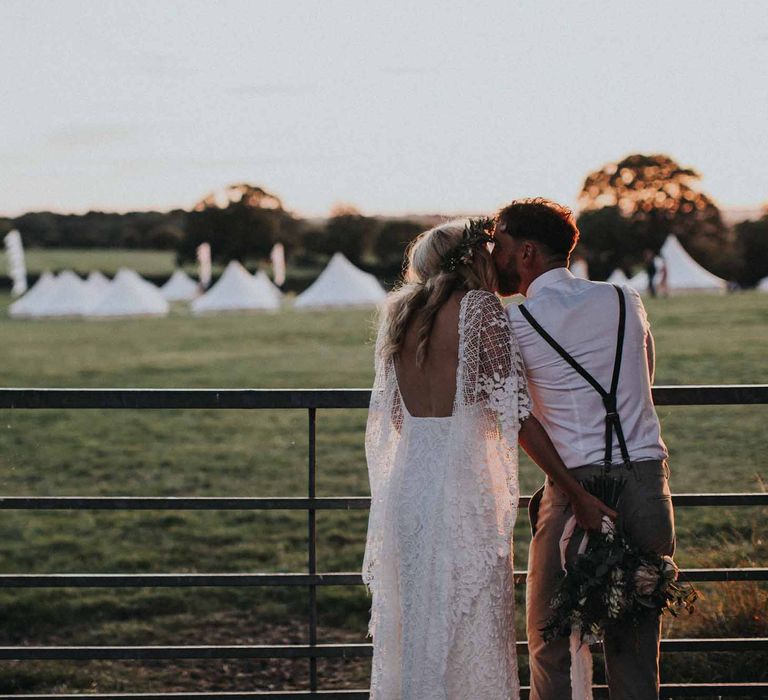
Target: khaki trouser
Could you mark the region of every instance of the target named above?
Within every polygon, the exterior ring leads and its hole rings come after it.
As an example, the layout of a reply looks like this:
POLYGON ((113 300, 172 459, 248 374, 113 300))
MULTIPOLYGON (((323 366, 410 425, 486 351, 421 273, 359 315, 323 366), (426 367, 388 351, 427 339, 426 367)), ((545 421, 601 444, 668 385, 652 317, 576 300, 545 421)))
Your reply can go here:
MULTIPOLYGON (((569 640, 564 638, 545 643, 540 631, 551 614, 550 602, 561 570, 559 543, 566 522, 572 513, 567 496, 548 478, 546 483, 534 496, 529 507, 533 537, 529 553, 526 599, 527 609, 527 631, 531 680, 530 700, 566 700, 571 698, 569 640)), ((668 481, 669 471, 666 461, 644 461, 632 463, 632 469, 613 466, 610 473, 627 477, 619 506, 619 518, 631 538, 640 546, 662 554, 673 555, 675 546, 674 518, 668 481)), ((629 625, 607 629, 603 647, 606 671, 611 700, 653 700, 658 698, 659 681, 658 656, 661 623, 658 617, 651 616, 637 627, 629 625)), ((590 465, 571 470, 579 482, 601 472, 602 465, 590 465)))

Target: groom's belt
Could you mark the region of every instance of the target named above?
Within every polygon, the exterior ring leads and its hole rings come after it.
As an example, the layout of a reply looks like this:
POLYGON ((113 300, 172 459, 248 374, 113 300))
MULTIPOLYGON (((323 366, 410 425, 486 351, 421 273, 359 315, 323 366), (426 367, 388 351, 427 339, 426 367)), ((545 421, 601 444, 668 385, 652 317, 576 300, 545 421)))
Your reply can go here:
MULTIPOLYGON (((630 459, 628 463, 634 466, 637 465, 645 465, 655 463, 659 463, 667 461, 668 457, 651 457, 653 458, 630 459)), ((605 464, 601 461, 599 462, 595 462, 579 465, 575 467, 570 467, 568 471, 572 471, 576 469, 581 469, 589 467, 601 467, 605 464)), ((612 464, 612 467, 617 468, 624 467, 624 462, 612 464)))
MULTIPOLYGON (((666 458, 650 458, 630 461, 611 465, 611 469, 620 469, 635 470, 636 467, 642 470, 652 468, 659 465, 666 465, 668 459, 666 458)), ((580 478, 589 478, 590 474, 586 474, 586 470, 594 470, 599 473, 600 471, 604 470, 606 465, 602 462, 582 465, 575 467, 569 468, 569 472, 578 480, 580 478)))

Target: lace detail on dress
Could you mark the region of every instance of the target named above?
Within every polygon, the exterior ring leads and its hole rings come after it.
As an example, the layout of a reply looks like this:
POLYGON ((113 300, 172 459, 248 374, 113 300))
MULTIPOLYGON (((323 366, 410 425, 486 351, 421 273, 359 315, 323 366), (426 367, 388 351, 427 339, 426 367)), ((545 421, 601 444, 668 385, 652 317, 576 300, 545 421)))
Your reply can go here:
POLYGON ((366 449, 372 498, 363 574, 372 596, 370 631, 374 647, 371 686, 371 700, 465 700, 472 698, 508 700, 519 696, 515 647, 512 535, 519 496, 517 473, 517 431, 530 410, 521 358, 499 300, 492 294, 472 290, 461 300, 459 326, 459 356, 453 414, 443 418, 417 418, 404 413, 392 361, 382 359, 377 341, 376 374, 366 430, 366 449))
POLYGON ((472 368, 477 374, 475 401, 483 397, 498 416, 503 430, 517 431, 521 423, 532 413, 532 403, 528 390, 524 364, 518 344, 502 306, 497 297, 491 293, 477 290, 466 294, 473 297, 461 309, 460 332, 468 334, 469 340, 460 343, 460 363, 466 363, 469 356, 475 353, 477 357, 477 366, 472 368))

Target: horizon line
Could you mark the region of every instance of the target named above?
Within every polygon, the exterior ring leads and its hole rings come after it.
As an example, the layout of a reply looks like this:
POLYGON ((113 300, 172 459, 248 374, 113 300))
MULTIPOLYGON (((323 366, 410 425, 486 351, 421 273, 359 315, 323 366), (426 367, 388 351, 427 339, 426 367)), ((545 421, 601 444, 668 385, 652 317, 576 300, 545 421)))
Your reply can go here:
MULTIPOLYGON (((134 207, 122 208, 89 207, 67 210, 43 207, 21 210, 17 213, 0 212, 0 219, 16 219, 28 214, 47 213, 64 216, 84 216, 90 213, 97 213, 123 215, 135 213, 151 213, 169 214, 175 211, 191 212, 195 205, 187 207, 182 206, 133 208, 134 207)), ((432 210, 412 211, 394 210, 386 211, 368 212, 358 209, 360 215, 369 218, 404 218, 435 217, 462 218, 474 216, 487 215, 487 211, 446 210, 438 211, 432 210)), ((768 209, 768 201, 764 202, 722 204, 714 202, 720 211, 762 211, 768 209)), ((283 210, 299 219, 331 219, 330 210, 336 205, 332 205, 324 214, 309 212, 305 213, 293 208, 286 208, 283 210)), ((579 213, 579 208, 569 202, 558 202, 571 208, 575 213, 579 213)), ((358 208, 352 203, 350 207, 358 208)))

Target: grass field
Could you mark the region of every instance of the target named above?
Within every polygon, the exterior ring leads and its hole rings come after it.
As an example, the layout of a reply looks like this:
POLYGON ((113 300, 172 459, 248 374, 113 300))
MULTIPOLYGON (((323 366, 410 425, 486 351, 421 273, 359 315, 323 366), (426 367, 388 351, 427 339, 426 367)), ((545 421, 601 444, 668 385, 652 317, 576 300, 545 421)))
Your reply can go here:
MULTIPOLYGON (((116 387, 368 387, 371 381, 372 314, 366 311, 193 317, 179 309, 167 319, 21 322, 6 319, 7 297, 0 297, 3 386, 116 387)), ((4 495, 304 495, 307 441, 305 411, 0 411, 0 491, 4 495)), ((302 571, 306 564, 306 515, 287 512, 54 512, 44 513, 4 511, 0 516, 0 554, 3 572, 127 572, 302 571)), ((0 590, 3 619, 0 644, 203 644, 282 643, 306 639, 304 590, 148 589, 131 590, 85 589, 0 590)), ((658 345, 658 384, 765 383, 768 379, 765 350, 768 340, 768 296, 749 293, 724 297, 692 296, 647 303, 658 345)), ((306 683, 306 662, 5 662, 0 668, 0 692, 126 691, 295 688, 306 683)), ((660 408, 664 436, 671 450, 672 488, 677 492, 765 490, 768 407, 660 408)), ((678 562, 684 566, 767 566, 765 509, 688 509, 678 509, 678 562)), ((696 615, 666 623, 666 636, 768 636, 768 589, 754 584, 702 585, 705 596, 696 615)), ((318 416, 318 494, 323 496, 368 494, 363 451, 364 411, 319 411, 318 416)), ((768 657, 755 654, 669 655, 662 660, 665 681, 768 680, 768 657)), ((363 551, 366 513, 320 513, 318 550, 320 571, 359 571, 363 551)), ((369 602, 363 589, 327 588, 319 591, 321 642, 363 641, 369 602)), ((320 663, 324 687, 361 686, 367 682, 367 662, 320 663)), ((518 568, 525 566, 529 525, 523 513, 516 528, 518 568)), ((542 479, 525 459, 520 467, 523 490, 529 494, 542 479)), ((518 633, 524 632, 522 603, 517 614, 518 633)))
MULTIPOLYGON (((175 265, 175 251, 168 251, 125 249, 104 249, 30 248, 25 250, 25 260, 28 272, 36 275, 46 270, 55 271, 70 269, 86 276, 91 270, 98 270, 106 274, 112 275, 121 267, 131 268, 143 275, 171 275, 175 265)), ((7 256, 0 256, 0 275, 7 275, 7 256)))
MULTIPOLYGON (((58 272, 65 270, 72 270, 85 278, 92 270, 96 270, 113 277, 119 268, 124 267, 137 271, 140 275, 151 278, 156 284, 161 284, 164 278, 170 276, 176 267, 175 252, 169 251, 126 249, 104 249, 30 248, 25 251, 25 259, 28 272, 33 279, 45 271, 58 272)), ((300 291, 307 287, 318 275, 323 267, 290 265, 285 288, 294 291, 300 291)), ((196 279, 198 274, 197 264, 188 262, 182 266, 185 271, 196 279)), ((263 261, 247 260, 244 265, 251 271, 265 267, 263 261)), ((8 275, 6 256, 0 254, 0 277, 8 275)), ((223 272, 225 266, 217 262, 212 265, 212 273, 214 280, 223 272)))

